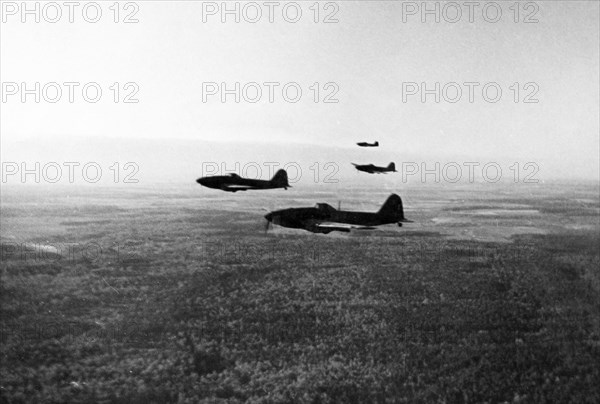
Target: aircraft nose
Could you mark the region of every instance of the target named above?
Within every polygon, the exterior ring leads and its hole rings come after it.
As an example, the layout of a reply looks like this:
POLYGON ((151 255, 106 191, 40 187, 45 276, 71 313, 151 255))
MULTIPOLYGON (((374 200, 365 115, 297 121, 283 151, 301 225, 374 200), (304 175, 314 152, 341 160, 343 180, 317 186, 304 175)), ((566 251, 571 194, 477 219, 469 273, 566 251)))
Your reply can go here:
POLYGON ((196 181, 197 183, 201 185, 205 185, 205 179, 203 178, 198 178, 196 181))
POLYGON ((272 213, 268 213, 268 214, 264 216, 267 221, 272 222, 273 216, 273 214, 272 213))

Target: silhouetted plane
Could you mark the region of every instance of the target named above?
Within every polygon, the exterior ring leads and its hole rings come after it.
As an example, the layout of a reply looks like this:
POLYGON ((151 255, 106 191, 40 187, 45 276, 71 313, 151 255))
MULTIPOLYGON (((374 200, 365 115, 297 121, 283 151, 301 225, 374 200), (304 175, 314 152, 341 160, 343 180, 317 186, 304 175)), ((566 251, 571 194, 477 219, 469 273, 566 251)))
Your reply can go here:
POLYGON ((365 147, 378 147, 379 145, 378 141, 373 142, 375 143, 361 142, 357 143, 358 146, 365 147))
POLYGON ((315 233, 329 233, 333 231, 348 232, 353 228, 360 229, 374 229, 376 226, 393 223, 397 223, 401 227, 403 222, 411 223, 404 216, 402 201, 398 195, 392 194, 387 199, 379 211, 375 213, 361 212, 356 212, 337 210, 331 206, 325 203, 317 203, 315 207, 311 208, 293 208, 275 211, 268 213, 265 217, 267 220, 267 230, 271 223, 290 228, 303 229, 315 233))
POLYGON ((359 165, 352 163, 356 168, 359 172, 360 171, 366 172, 372 174, 377 173, 396 172, 395 165, 392 161, 387 167, 382 167, 376 166, 372 164, 364 165, 359 165))
POLYGON ((280 168, 275 174, 271 180, 260 180, 243 178, 236 174, 232 173, 227 176, 212 176, 199 178, 196 182, 206 187, 224 190, 222 191, 233 192, 251 190, 270 189, 283 188, 287 190, 288 187, 291 187, 288 182, 288 177, 286 171, 280 168))

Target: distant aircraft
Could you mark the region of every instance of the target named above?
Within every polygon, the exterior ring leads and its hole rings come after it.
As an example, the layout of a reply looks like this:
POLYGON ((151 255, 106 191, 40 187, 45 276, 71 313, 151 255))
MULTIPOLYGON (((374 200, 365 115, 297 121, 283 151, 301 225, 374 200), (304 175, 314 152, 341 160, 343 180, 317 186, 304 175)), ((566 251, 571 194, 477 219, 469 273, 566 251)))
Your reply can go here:
POLYGON ((357 143, 358 146, 365 147, 378 147, 379 145, 378 141, 373 142, 375 143, 361 142, 357 143))
POLYGON ((229 192, 233 192, 251 190, 272 189, 281 188, 287 189, 289 186, 287 172, 281 168, 275 174, 271 180, 260 180, 243 178, 236 174, 232 173, 227 176, 212 176, 199 178, 196 182, 206 187, 223 190, 229 192))
POLYGON ((356 168, 359 172, 360 171, 366 172, 372 174, 377 173, 396 172, 395 165, 392 161, 387 167, 382 167, 376 166, 372 164, 364 165, 360 165, 352 163, 356 168))
POLYGON ((379 211, 375 213, 361 212, 356 212, 337 210, 331 206, 325 203, 317 203, 315 207, 311 208, 291 208, 268 213, 265 217, 267 221, 266 231, 271 223, 285 227, 291 228, 302 229, 315 233, 322 233, 327 234, 333 231, 348 232, 353 228, 358 229, 375 229, 376 226, 393 223, 397 223, 399 227, 404 223, 412 223, 404 217, 402 201, 398 195, 392 194, 387 199, 379 211))

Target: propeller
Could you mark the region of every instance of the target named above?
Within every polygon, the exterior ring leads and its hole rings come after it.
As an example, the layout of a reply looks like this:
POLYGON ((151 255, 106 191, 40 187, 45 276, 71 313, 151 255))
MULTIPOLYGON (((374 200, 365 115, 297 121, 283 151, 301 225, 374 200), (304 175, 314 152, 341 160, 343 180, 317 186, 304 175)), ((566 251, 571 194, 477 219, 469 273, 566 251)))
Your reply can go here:
POLYGON ((264 216, 266 220, 265 229, 264 231, 266 235, 268 231, 271 226, 273 218, 271 213, 268 214, 264 216))

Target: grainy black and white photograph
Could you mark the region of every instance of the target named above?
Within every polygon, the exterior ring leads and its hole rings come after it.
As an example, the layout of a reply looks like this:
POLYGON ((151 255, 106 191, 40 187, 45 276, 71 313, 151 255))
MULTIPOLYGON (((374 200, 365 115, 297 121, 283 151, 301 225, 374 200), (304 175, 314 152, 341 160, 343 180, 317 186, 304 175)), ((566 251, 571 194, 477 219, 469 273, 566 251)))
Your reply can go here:
POLYGON ((393 0, 219 0, 1 1, 0 6, 0 403, 264 403, 434 403, 600 403, 600 2, 584 0, 409 1, 393 0))

